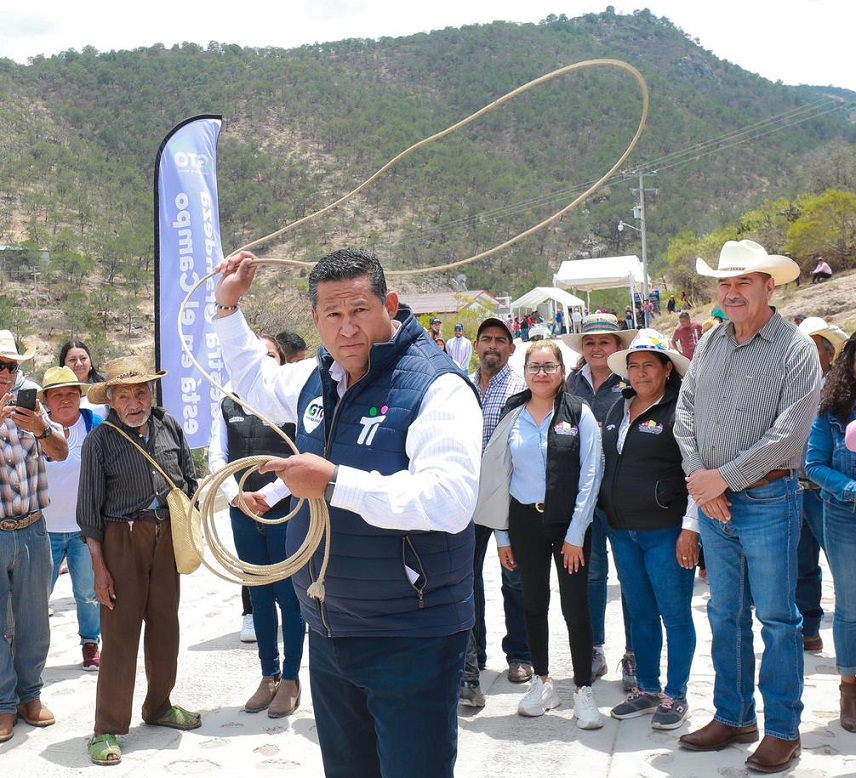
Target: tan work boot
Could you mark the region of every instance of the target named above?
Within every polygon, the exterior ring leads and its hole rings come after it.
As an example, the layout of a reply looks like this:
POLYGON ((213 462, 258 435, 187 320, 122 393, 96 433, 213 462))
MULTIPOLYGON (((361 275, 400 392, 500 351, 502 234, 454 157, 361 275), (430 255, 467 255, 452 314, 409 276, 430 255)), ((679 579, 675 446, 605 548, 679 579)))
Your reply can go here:
POLYGON ((840 721, 842 728, 850 732, 856 732, 856 684, 844 683, 840 683, 840 721))
POLYGON ((299 705, 301 692, 299 680, 287 680, 283 679, 280 683, 275 696, 268 709, 268 716, 272 718, 277 718, 289 715, 295 711, 299 705))
POLYGON ((244 707, 245 712, 252 713, 256 713, 266 709, 275 698, 280 684, 280 676, 263 676, 257 690, 246 703, 244 707))

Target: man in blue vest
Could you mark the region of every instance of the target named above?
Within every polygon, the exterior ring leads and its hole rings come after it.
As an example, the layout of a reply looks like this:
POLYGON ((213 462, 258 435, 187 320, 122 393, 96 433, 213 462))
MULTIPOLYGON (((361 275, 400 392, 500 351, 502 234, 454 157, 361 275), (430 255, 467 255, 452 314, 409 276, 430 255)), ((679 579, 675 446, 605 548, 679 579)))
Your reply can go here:
MULTIPOLYGON (((222 276, 216 291, 218 313, 215 326, 234 388, 246 403, 278 423, 296 423, 299 455, 270 461, 263 469, 276 472, 297 498, 326 499, 330 509, 331 535, 323 598, 316 598, 324 544, 293 580, 310 633, 310 679, 318 735, 326 775, 335 778, 452 778, 457 749, 457 703, 468 634, 473 625, 473 511, 477 494, 483 418, 473 389, 449 357, 438 349, 413 317, 397 322, 398 296, 387 291, 383 270, 375 257, 362 250, 342 249, 319 260, 308 277, 311 314, 322 344, 317 360, 277 366, 270 360, 237 309, 255 277, 254 256, 244 251, 220 265, 222 276)), ((310 514, 306 504, 288 527, 288 551, 292 556, 307 536, 310 514)))

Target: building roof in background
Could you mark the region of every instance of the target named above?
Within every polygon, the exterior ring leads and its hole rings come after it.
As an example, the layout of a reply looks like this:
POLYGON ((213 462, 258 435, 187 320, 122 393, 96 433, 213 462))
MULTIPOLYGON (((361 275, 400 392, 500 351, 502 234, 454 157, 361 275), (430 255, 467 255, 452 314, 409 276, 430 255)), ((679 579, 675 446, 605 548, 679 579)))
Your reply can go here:
POLYGON ((480 308, 490 312, 501 305, 500 301, 484 289, 464 292, 445 292, 425 294, 400 294, 400 301, 408 305, 416 317, 427 313, 446 314, 450 315, 462 310, 470 310, 480 308))

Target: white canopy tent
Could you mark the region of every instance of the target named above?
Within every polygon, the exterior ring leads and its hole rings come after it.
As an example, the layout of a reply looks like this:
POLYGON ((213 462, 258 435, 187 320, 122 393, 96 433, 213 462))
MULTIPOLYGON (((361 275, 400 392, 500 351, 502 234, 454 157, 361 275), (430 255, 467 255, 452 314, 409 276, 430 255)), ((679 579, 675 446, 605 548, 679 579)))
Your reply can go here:
POLYGON ((569 309, 576 307, 583 308, 586 304, 584 300, 562 289, 554 287, 536 287, 510 303, 510 312, 512 317, 518 314, 524 315, 538 308, 545 303, 550 303, 550 310, 547 316, 542 315, 546 319, 555 319, 555 311, 558 304, 564 308, 565 326, 570 322, 569 309))
POLYGON ((626 256, 564 261, 553 279, 554 285, 588 292, 598 289, 607 289, 625 287, 629 287, 631 307, 635 314, 634 294, 636 287, 642 288, 643 282, 643 269, 641 261, 637 256, 626 256))

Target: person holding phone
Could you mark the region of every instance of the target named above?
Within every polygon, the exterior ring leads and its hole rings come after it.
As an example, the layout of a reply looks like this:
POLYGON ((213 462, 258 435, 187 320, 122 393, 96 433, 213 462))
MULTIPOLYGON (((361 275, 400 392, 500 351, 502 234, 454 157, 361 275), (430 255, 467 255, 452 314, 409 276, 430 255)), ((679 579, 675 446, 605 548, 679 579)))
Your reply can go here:
POLYGON ((32 410, 16 403, 26 400, 30 390, 37 391, 38 386, 22 376, 21 364, 33 356, 32 349, 21 355, 12 332, 0 329, 0 450, 4 465, 0 470, 0 579, 0 625, 12 624, 13 641, 0 640, 0 743, 12 739, 18 718, 32 726, 43 727, 56 723, 53 714, 41 703, 42 677, 50 642, 48 604, 52 564, 50 545, 42 512, 48 503, 45 456, 60 462, 68 456, 68 446, 60 425, 53 425, 39 403, 34 401, 32 410))

